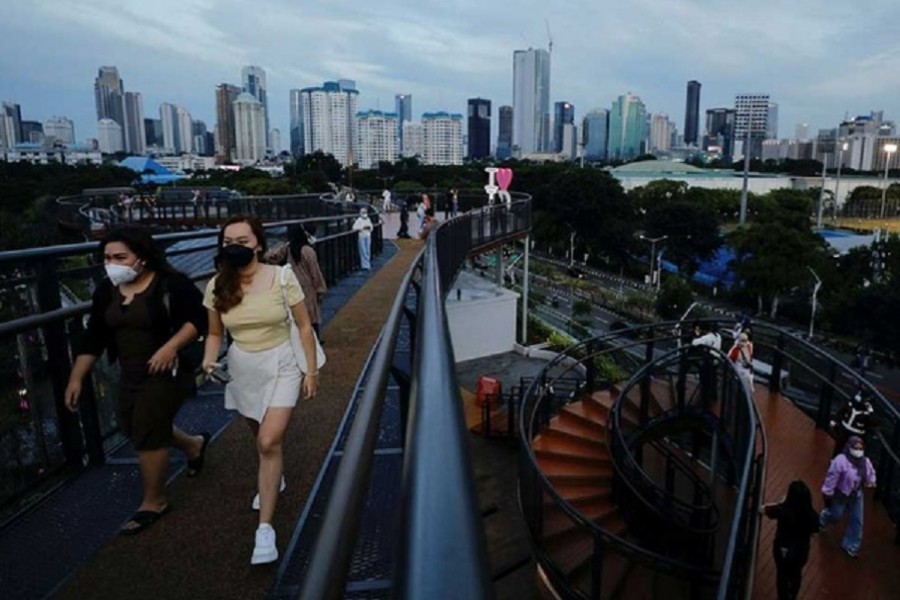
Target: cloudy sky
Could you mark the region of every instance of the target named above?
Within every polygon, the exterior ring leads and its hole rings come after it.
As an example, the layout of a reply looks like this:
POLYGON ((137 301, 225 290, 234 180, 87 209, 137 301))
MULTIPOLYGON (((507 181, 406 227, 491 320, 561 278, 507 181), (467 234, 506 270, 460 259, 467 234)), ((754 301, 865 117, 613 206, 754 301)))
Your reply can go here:
POLYGON ((617 95, 629 91, 640 95, 651 113, 665 112, 683 128, 685 83, 692 78, 703 83, 701 109, 732 105, 736 92, 768 92, 780 106, 779 135, 792 137, 796 123, 808 122, 813 129, 831 126, 845 116, 883 108, 887 117, 900 120, 900 1, 870 0, 857 6, 844 0, 585 0, 511 0, 490 3, 483 0, 318 0, 0 0, 0 99, 21 103, 24 119, 41 120, 56 114, 74 118, 78 140, 96 136, 93 80, 100 65, 117 65, 127 90, 143 93, 145 117, 157 116, 160 102, 181 103, 211 128, 215 124, 214 89, 219 82, 239 82, 242 65, 257 64, 267 69, 271 126, 280 128, 287 145, 288 91, 344 77, 357 80, 361 108, 393 109, 395 92, 412 92, 414 116, 437 109, 464 113, 467 97, 491 98, 495 107, 511 103, 513 50, 547 46, 549 29, 552 36, 551 101, 568 100, 576 105, 576 120, 593 107, 608 107, 617 95))

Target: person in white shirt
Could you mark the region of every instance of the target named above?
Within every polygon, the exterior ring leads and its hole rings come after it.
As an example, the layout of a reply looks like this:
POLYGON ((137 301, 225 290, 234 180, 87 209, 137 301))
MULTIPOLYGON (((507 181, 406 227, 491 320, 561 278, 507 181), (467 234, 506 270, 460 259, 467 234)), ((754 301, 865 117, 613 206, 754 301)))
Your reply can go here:
POLYGON ((717 358, 721 350, 721 336, 710 323, 702 323, 695 326, 696 336, 691 342, 692 347, 708 347, 709 349, 704 351, 699 367, 699 380, 701 391, 701 397, 705 407, 709 407, 716 400, 718 391, 717 376, 717 358))
POLYGON ((352 229, 358 232, 358 245, 360 257, 360 267, 364 270, 370 270, 371 233, 373 228, 373 224, 369 218, 366 207, 360 210, 359 216, 354 223, 352 229))
POLYGON ((385 188, 382 193, 382 211, 386 213, 391 210, 391 192, 385 188))

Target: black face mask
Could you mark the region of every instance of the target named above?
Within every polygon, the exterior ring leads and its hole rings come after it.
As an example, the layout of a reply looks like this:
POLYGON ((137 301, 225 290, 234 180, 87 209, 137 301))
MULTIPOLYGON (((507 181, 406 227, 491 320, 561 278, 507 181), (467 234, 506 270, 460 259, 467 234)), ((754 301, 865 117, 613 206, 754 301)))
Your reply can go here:
POLYGON ((229 265, 235 268, 242 268, 248 266, 253 260, 255 254, 254 250, 246 246, 235 244, 231 244, 223 247, 220 251, 220 258, 229 265))

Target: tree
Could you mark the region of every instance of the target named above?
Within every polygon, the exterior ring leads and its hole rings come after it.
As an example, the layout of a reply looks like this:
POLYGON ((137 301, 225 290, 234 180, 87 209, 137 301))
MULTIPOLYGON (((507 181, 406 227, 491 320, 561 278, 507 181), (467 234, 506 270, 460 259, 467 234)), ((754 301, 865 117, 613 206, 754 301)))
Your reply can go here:
POLYGON ((693 293, 689 284, 685 279, 679 276, 670 276, 662 283, 660 293, 657 298, 655 306, 656 311, 661 318, 665 320, 672 320, 679 317, 690 305, 693 301, 693 293))

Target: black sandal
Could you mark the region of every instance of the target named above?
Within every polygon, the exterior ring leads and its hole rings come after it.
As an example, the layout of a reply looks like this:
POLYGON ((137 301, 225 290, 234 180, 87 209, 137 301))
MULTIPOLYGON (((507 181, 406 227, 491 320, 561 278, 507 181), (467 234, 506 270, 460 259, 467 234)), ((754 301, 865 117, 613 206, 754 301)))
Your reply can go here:
POLYGON ((120 529, 120 535, 127 536, 135 535, 145 530, 154 524, 160 519, 171 511, 171 505, 167 504, 162 510, 157 512, 153 511, 138 511, 132 515, 128 522, 120 529), (130 523, 136 523, 137 527, 126 527, 130 523))
POLYGON ((187 460, 187 465, 188 469, 187 474, 188 477, 196 477, 201 471, 204 465, 205 454, 211 439, 211 434, 207 432, 204 432, 200 434, 203 439, 199 455, 196 458, 187 460))

